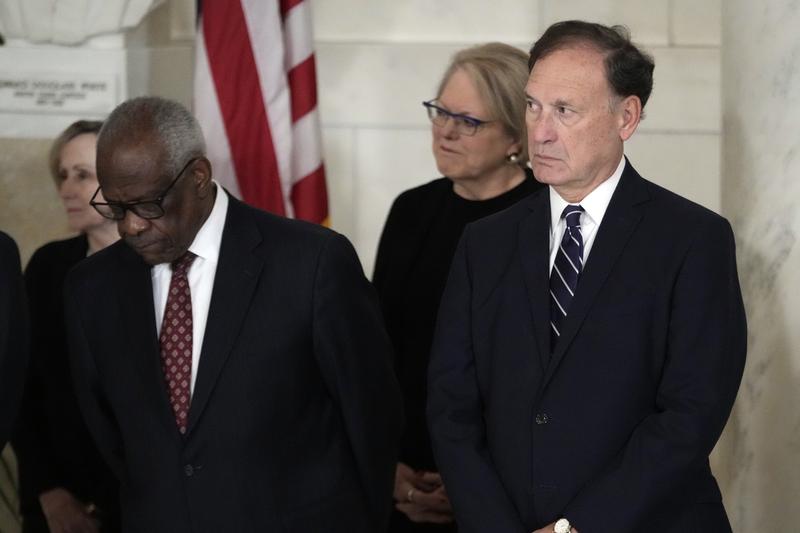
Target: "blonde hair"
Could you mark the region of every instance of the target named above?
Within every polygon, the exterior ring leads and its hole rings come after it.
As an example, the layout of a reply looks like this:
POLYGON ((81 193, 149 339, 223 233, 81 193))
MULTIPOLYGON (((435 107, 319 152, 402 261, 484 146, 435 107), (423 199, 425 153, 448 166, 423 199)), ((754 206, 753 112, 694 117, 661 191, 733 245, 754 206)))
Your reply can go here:
POLYGON ((487 119, 499 121, 506 131, 520 146, 518 165, 525 166, 528 160, 525 118, 526 100, 524 92, 528 77, 528 54, 507 44, 496 42, 492 42, 461 50, 454 55, 438 86, 437 99, 452 75, 459 69, 466 73, 474 84, 490 115, 487 119))
POLYGON ((61 152, 66 144, 78 136, 84 134, 93 134, 97 136, 103 124, 103 121, 84 120, 80 120, 73 123, 64 130, 54 141, 50 150, 48 160, 51 176, 58 188, 61 181, 59 171, 61 156, 61 152))

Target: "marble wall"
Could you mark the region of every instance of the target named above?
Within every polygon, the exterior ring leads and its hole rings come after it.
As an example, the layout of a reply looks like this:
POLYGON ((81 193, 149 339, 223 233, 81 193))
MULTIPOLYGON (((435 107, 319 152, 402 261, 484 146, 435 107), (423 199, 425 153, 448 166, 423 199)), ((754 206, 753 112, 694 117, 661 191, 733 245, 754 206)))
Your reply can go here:
POLYGON ((793 297, 800 288, 798 236, 800 232, 800 132, 800 39, 796 36, 800 23, 800 2, 777 0, 755 2, 732 0, 725 2, 722 21, 722 100, 723 104, 722 211, 731 220, 737 237, 739 266, 749 325, 748 363, 734 412, 718 449, 716 470, 724 491, 728 508, 737 531, 798 531, 800 519, 800 421, 800 309, 793 297))
MULTIPOLYGON (((490 3, 477 0, 409 0, 402 2, 366 0, 318 0, 313 2, 320 104, 333 227, 353 240, 368 274, 371 270, 378 238, 391 201, 400 191, 438 177, 430 148, 430 131, 420 101, 430 98, 451 55, 462 47, 492 40, 506 41, 526 50, 550 22, 565 18, 582 18, 629 25, 636 40, 646 46, 656 57, 656 85, 646 118, 627 150, 642 174, 713 209, 720 208, 719 27, 720 0, 687 1, 681 0, 499 0, 490 3)), ((141 26, 125 35, 125 95, 157 94, 190 103, 194 21, 192 0, 170 0, 149 16, 141 26)), ((47 140, 23 140, 7 133, 0 122, 0 138, 8 156, 0 159, 1 183, 9 183, 19 201, 27 202, 29 187, 34 187, 33 198, 45 195, 50 184, 36 153, 47 140)), ((25 257, 44 240, 63 234, 45 229, 59 224, 59 205, 53 204, 46 218, 0 216, 1 224, 19 239, 25 257)), ((4 55, 11 62, 23 52, 0 48, 0 69, 4 55)), ((0 213, 7 197, 1 194, 0 213)))

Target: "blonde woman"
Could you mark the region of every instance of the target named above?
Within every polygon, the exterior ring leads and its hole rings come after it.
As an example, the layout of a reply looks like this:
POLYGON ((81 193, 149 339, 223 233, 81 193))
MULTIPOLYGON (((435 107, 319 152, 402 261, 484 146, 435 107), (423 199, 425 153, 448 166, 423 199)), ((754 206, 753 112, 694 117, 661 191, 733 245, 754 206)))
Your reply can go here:
POLYGON ((70 532, 87 533, 118 531, 118 507, 116 482, 97 451, 80 414, 71 381, 64 325, 62 286, 67 272, 82 259, 116 241, 118 236, 114 222, 103 218, 88 203, 98 186, 95 168, 96 141, 102 121, 78 121, 71 125, 55 140, 50 153, 50 170, 66 213, 69 227, 79 235, 72 238, 46 244, 34 253, 25 271, 31 317, 32 341, 31 361, 18 434, 14 441, 14 447, 19 459, 20 477, 20 495, 24 533, 53 533, 70 532))
POLYGON ((491 43, 458 51, 443 76, 434 99, 423 103, 432 124, 432 148, 438 170, 444 176, 403 193, 394 202, 385 225, 379 246, 373 280, 379 294, 387 327, 395 348, 397 376, 404 393, 406 422, 396 473, 394 494, 396 511, 392 517, 391 532, 454 531, 452 511, 434 461, 425 419, 427 369, 437 311, 452 257, 463 228, 471 222, 506 208, 541 187, 527 166, 524 87, 528 76, 526 53, 502 43, 491 43))

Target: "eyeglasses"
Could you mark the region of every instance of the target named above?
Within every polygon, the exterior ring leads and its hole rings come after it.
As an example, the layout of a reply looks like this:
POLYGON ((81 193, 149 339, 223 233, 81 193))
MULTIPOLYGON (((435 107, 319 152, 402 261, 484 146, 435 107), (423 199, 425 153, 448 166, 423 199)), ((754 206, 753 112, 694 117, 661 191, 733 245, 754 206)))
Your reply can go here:
POLYGON ((453 120, 455 129, 459 134, 469 136, 475 135, 480 127, 493 121, 486 121, 462 114, 453 113, 443 108, 436 104, 436 100, 423 102, 423 106, 427 109, 428 116, 432 123, 439 127, 444 127, 449 119, 453 120))
POLYGON ((95 200, 101 189, 99 186, 89 203, 99 214, 106 218, 118 221, 124 219, 127 211, 131 211, 139 217, 150 220, 159 218, 164 216, 165 212, 162 203, 170 191, 189 167, 189 166, 201 158, 196 157, 189 160, 179 172, 164 191, 154 199, 129 202, 97 202, 95 200))

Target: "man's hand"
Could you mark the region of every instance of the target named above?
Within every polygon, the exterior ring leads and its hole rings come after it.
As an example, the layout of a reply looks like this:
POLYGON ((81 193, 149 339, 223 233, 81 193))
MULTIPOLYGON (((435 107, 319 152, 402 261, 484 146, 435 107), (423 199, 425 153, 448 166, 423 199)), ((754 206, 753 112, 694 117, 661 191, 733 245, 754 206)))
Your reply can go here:
MULTIPOLYGON (((538 529, 532 532, 533 533, 553 533, 554 531, 555 522, 553 522, 544 527, 545 528, 538 529)), ((571 533, 578 533, 578 530, 573 526, 571 529, 571 533)))
POLYGON ((396 509, 405 514, 412 522, 449 523, 453 521, 452 510, 439 474, 435 472, 416 472, 404 463, 397 463, 394 492, 395 505, 396 509))
POLYGON ((39 498, 42 509, 51 533, 99 533, 99 524, 89 511, 85 505, 64 488, 55 488, 40 494, 39 498))

